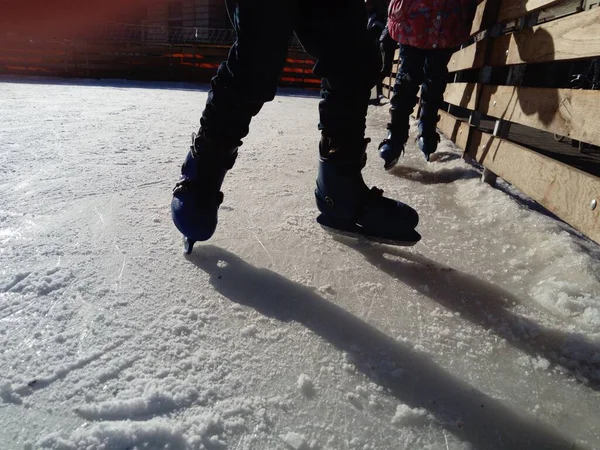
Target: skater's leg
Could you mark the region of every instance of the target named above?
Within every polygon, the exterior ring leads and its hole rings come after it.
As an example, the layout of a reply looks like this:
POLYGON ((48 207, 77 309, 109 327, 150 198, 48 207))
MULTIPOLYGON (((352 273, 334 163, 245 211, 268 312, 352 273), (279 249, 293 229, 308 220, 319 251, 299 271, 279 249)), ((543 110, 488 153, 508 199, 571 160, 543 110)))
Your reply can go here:
POLYGON ((448 71, 447 66, 453 52, 453 49, 441 49, 439 50, 428 50, 424 66, 424 78, 421 95, 421 112, 419 120, 419 132, 418 145, 423 152, 427 160, 429 160, 429 155, 435 152, 439 141, 439 137, 436 131, 436 126, 438 119, 438 111, 443 101, 443 97, 447 84, 448 71))
MULTIPOLYGON (((377 80, 375 88, 376 88, 376 97, 369 100, 369 104, 377 106, 381 104, 380 99, 383 95, 383 77, 379 77, 377 80)), ((369 29, 368 27, 368 32, 371 39, 379 52, 382 51, 380 50, 379 40, 382 33, 382 28, 379 26, 374 26, 369 29)), ((379 58, 381 62, 383 59, 383 55, 379 53, 379 58)))
POLYGON ((395 85, 393 91, 393 95, 390 101, 391 106, 390 113, 390 121, 388 125, 388 130, 408 130, 410 113, 412 113, 417 102, 417 95, 420 87, 424 79, 424 67, 426 51, 400 43, 400 64, 395 85))
POLYGON ((319 105, 320 119, 319 127, 323 135, 337 143, 343 148, 350 146, 361 148, 365 130, 367 108, 371 90, 376 84, 380 65, 375 42, 370 36, 366 28, 367 22, 366 9, 362 0, 306 0, 301 3, 296 33, 306 51, 318 60, 314 68, 314 74, 322 78, 321 91, 322 100, 319 105))
POLYGON ((387 137, 379 146, 380 155, 384 160, 386 169, 393 168, 404 151, 404 146, 408 138, 410 123, 409 118, 417 102, 417 94, 424 77, 423 67, 425 60, 426 51, 410 46, 400 44, 400 65, 390 104, 390 121, 387 127, 389 132, 387 137))
POLYGON ((229 53, 228 59, 219 68, 217 74, 212 80, 207 103, 201 119, 201 127, 205 134, 211 139, 237 142, 247 135, 251 118, 259 112, 265 102, 272 101, 276 93, 278 80, 285 62, 289 41, 292 35, 298 7, 298 0, 256 0, 251 2, 230 2, 231 14, 237 38, 229 53))
POLYGON ((385 27, 379 38, 379 49, 381 56, 381 70, 377 85, 377 100, 376 104, 380 105, 380 98, 383 97, 383 83, 385 79, 390 76, 392 70, 394 54, 397 47, 397 42, 390 37, 387 27, 385 27))
POLYGON ((398 43, 389 35, 389 32, 386 25, 380 39, 380 49, 382 56, 382 78, 389 77, 391 74, 395 52, 398 47, 398 43))
POLYGON ((273 99, 276 92, 278 79, 286 58, 289 39, 292 35, 297 12, 297 0, 257 0, 250 2, 231 2, 231 12, 237 36, 237 40, 231 49, 227 61, 222 64, 212 81, 207 103, 201 119, 201 128, 191 147, 182 167, 182 177, 175 187, 171 204, 173 221, 181 233, 192 241, 208 240, 216 230, 218 209, 224 196, 220 191, 226 172, 234 165, 241 139, 247 135, 252 117, 258 113, 264 103, 273 99))
POLYGON ((414 229, 418 222, 418 215, 415 210, 402 203, 383 197, 380 190, 368 188, 364 182, 361 173, 366 161, 366 147, 369 141, 364 138, 366 123, 366 115, 370 91, 380 75, 381 64, 377 49, 365 30, 366 13, 363 0, 312 0, 302 4, 297 29, 298 36, 308 52, 317 58, 315 74, 322 77, 322 100, 319 106, 322 137, 320 144, 320 163, 315 194, 318 207, 322 213, 319 217, 321 224, 337 229, 393 242, 413 244, 421 238, 414 229))

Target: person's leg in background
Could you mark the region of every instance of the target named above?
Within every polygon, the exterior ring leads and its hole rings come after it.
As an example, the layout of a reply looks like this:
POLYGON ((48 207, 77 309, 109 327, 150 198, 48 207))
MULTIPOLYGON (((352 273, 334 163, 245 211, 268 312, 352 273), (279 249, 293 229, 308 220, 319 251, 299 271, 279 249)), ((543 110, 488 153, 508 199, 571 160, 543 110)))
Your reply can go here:
POLYGON ((447 85, 448 71, 447 66, 454 51, 453 49, 435 49, 427 51, 424 67, 424 77, 421 94, 421 109, 418 126, 419 132, 417 140, 419 147, 428 161, 431 154, 435 152, 440 138, 436 131, 436 125, 439 119, 438 112, 443 102, 443 96, 447 85))
POLYGON ((417 102, 417 95, 424 78, 424 67, 426 55, 426 51, 400 43, 400 65, 390 104, 390 121, 387 126, 388 130, 388 136, 379 146, 380 155, 384 160, 384 168, 388 170, 394 167, 403 153, 405 144, 408 139, 410 126, 410 116, 417 102))
MULTIPOLYGON (((389 32, 386 25, 380 37, 379 41, 380 51, 382 58, 382 66, 379 86, 383 87, 383 82, 386 77, 390 77, 392 71, 395 52, 398 47, 398 43, 389 35, 389 32)), ((380 93, 383 95, 383 92, 380 93)))
POLYGON ((366 150, 369 140, 365 139, 366 117, 370 92, 380 75, 381 64, 377 50, 366 32, 366 10, 362 0, 308 0, 301 3, 296 32, 307 52, 318 59, 313 73, 322 78, 322 100, 319 105, 320 117, 319 128, 321 132, 319 169, 315 194, 317 205, 321 213, 318 220, 322 225, 339 231, 365 235, 397 244, 412 245, 420 239, 420 235, 414 230, 419 220, 417 212, 407 205, 382 196, 382 191, 375 188, 369 189, 363 180, 361 172, 366 162, 366 150))
MULTIPOLYGON (((369 20, 369 26, 367 27, 368 33, 370 38, 379 53, 380 49, 379 40, 381 35, 384 28, 384 23, 377 21, 377 22, 369 20)), ((383 79, 377 79, 376 86, 376 94, 375 98, 370 98, 369 104, 377 106, 380 105, 380 99, 383 95, 383 88, 382 83, 383 79)), ((380 55, 380 59, 382 59, 382 55, 380 55)))
POLYGON ((212 81, 208 99, 200 121, 200 129, 182 166, 182 176, 174 189, 171 207, 174 224, 186 239, 186 251, 190 251, 194 241, 208 240, 216 230, 218 209, 223 200, 223 195, 220 191, 226 173, 234 164, 241 141, 248 133, 250 121, 260 110, 265 102, 271 101, 275 96, 279 77, 284 65, 298 10, 298 0, 256 0, 252 2, 230 2, 229 6, 237 38, 229 53, 228 60, 221 65, 212 81))

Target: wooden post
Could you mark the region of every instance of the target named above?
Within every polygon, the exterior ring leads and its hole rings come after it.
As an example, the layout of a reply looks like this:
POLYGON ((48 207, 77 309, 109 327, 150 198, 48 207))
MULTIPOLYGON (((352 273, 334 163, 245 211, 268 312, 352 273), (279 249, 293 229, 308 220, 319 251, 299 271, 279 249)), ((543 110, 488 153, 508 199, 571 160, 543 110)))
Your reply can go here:
MULTIPOLYGON (((525 72, 526 64, 521 64, 510 67, 507 75, 506 84, 510 86, 520 86, 525 72)), ((503 139, 508 138, 510 132, 511 122, 501 119, 497 119, 494 125, 493 135, 503 139)), ((537 23, 538 13, 535 12, 520 19, 518 27, 520 29, 533 26, 537 23)), ((498 176, 488 168, 484 168, 481 181, 495 187, 498 176)), ((498 36, 501 32, 501 28, 496 25, 490 32, 491 35, 498 36)), ((489 76, 491 75, 491 67, 489 67, 489 72, 481 75, 488 78, 485 82, 489 82, 489 76)))

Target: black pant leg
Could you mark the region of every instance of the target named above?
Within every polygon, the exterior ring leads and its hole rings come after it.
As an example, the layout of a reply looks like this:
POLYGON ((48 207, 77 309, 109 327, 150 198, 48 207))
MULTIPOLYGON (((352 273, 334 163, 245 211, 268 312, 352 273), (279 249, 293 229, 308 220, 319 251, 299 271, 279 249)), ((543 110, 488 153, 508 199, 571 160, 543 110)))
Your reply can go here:
POLYGON ((353 149, 362 153, 368 103, 372 87, 376 84, 380 70, 380 60, 377 44, 369 35, 367 29, 367 14, 363 0, 301 0, 300 11, 296 28, 296 33, 307 52, 318 59, 313 72, 322 78, 322 100, 319 105, 320 119, 319 128, 324 136, 331 139, 334 146, 340 150, 353 149))
POLYGON ((201 129, 208 137, 221 141, 236 143, 248 134, 250 121, 260 110, 265 102, 271 101, 276 93, 278 81, 286 59, 289 41, 292 35, 298 12, 298 0, 253 0, 249 2, 244 1, 230 2, 230 10, 237 38, 229 53, 227 61, 221 64, 216 75, 212 80, 207 102, 201 118, 201 129))

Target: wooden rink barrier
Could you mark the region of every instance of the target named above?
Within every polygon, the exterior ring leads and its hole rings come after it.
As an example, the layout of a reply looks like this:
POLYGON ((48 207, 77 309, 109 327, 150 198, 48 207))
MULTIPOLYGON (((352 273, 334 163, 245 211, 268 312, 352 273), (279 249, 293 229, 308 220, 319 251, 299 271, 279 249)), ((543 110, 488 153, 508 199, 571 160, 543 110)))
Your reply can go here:
MULTIPOLYGON (((581 0, 484 0, 478 6, 469 42, 453 54, 448 67, 453 82, 449 83, 444 96, 446 110, 440 110, 439 130, 463 150, 463 157, 484 166, 484 180, 493 183, 498 175, 595 242, 600 243, 600 90, 575 88, 570 82, 572 76, 585 71, 595 58, 600 58, 600 8, 597 1, 581 0)), ((384 81, 384 93, 390 98, 399 63, 397 51, 391 76, 384 81)))

